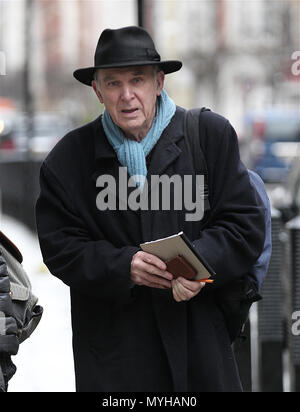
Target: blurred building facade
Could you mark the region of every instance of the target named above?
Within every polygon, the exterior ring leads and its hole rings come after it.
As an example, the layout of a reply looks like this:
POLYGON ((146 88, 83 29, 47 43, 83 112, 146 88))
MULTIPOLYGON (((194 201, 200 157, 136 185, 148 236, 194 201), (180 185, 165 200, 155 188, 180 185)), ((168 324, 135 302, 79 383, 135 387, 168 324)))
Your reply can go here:
POLYGON ((276 105, 298 108, 300 113, 300 76, 294 75, 291 71, 293 51, 300 50, 300 0, 266 0, 254 1, 246 0, 160 1, 148 2, 148 8, 152 3, 152 23, 149 27, 153 32, 158 48, 165 57, 182 58, 185 66, 179 74, 170 78, 169 85, 178 103, 188 107, 197 106, 208 106, 228 117, 242 134, 243 133, 242 120, 243 114, 248 111, 276 105))
POLYGON ((30 85, 34 98, 35 110, 55 110, 60 109, 72 115, 77 115, 81 112, 88 112, 86 105, 94 103, 90 96, 90 89, 79 85, 72 75, 73 71, 79 67, 93 66, 94 51, 100 32, 107 27, 114 28, 126 25, 136 24, 136 2, 131 0, 0 0, 0 49, 5 53, 7 60, 7 75, 1 79, 0 96, 8 96, 16 101, 23 110, 24 62, 29 55, 30 85), (30 41, 28 45, 25 44, 25 31, 26 14, 29 21, 29 31, 30 41), (28 8, 31 3, 30 15, 28 16, 28 8))
MULTIPOLYGON (((183 59, 184 67, 180 72, 167 76, 166 87, 178 104, 187 107, 205 105, 228 117, 242 134, 242 116, 247 111, 273 105, 300 105, 300 76, 291 74, 292 57, 293 52, 300 49, 300 0, 183 0, 143 0, 144 24, 154 37, 158 49, 163 58, 183 59)), ((137 23, 137 0, 0 0, 0 50, 5 52, 7 63, 7 75, 1 77, 0 95, 9 96, 22 103, 23 71, 26 49, 24 44, 25 16, 29 2, 33 4, 30 19, 31 42, 27 51, 30 56, 30 78, 36 107, 45 109, 60 108, 76 115, 99 109, 98 102, 91 97, 90 89, 77 84, 72 75, 74 68, 93 65, 93 54, 100 32, 107 27, 114 28, 137 23)))

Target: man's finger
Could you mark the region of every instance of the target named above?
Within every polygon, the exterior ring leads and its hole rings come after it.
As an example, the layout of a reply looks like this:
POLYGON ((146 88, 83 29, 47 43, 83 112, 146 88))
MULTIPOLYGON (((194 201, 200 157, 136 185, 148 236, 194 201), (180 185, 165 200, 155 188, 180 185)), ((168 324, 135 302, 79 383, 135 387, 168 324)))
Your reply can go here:
POLYGON ((168 280, 162 277, 154 275, 142 271, 139 273, 135 274, 132 278, 135 284, 149 286, 154 285, 158 285, 164 288, 171 288, 171 281, 168 280))
POLYGON ((173 294, 175 300, 179 302, 180 301, 187 301, 189 300, 198 294, 205 284, 204 282, 199 283, 194 281, 189 281, 183 278, 177 278, 171 282, 172 286, 173 294), (191 283, 197 283, 197 288, 196 285, 191 285, 191 283), (186 287, 187 284, 190 288, 186 287))
POLYGON ((205 282, 201 282, 193 281, 187 279, 183 277, 179 277, 178 276, 177 281, 186 288, 194 292, 200 290, 206 285, 205 282))
POLYGON ((143 255, 142 259, 147 263, 155 266, 162 271, 166 271, 167 266, 166 266, 165 262, 160 259, 156 256, 146 252, 142 252, 143 254, 143 255))

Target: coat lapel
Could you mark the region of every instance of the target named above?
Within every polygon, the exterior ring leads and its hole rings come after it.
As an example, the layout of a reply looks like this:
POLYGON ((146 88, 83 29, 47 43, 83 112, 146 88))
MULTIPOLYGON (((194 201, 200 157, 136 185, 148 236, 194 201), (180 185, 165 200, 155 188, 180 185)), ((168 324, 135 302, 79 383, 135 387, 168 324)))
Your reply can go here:
MULTIPOLYGON (((159 214, 152 210, 151 209, 151 197, 157 188, 157 179, 153 179, 152 177, 170 173, 171 166, 181 154, 182 150, 178 147, 177 143, 183 136, 183 131, 181 117, 181 110, 177 109, 176 113, 167 127, 162 134, 159 140, 151 152, 151 159, 147 174, 148 192, 148 210, 143 210, 141 213, 141 225, 143 240, 148 241, 153 240, 155 236, 159 237, 155 229, 155 223, 160 219, 159 214)), ((167 222, 158 222, 158 226, 163 225, 167 222)), ((176 230, 175 227, 170 227, 170 230, 176 230)), ((171 224, 168 221, 168 226, 171 224)))
MULTIPOLYGON (((124 195, 124 191, 120 190, 120 187, 124 188, 125 184, 127 187, 126 192, 128 196, 135 188, 133 187, 128 187, 128 180, 130 177, 128 172, 124 172, 124 168, 120 172, 121 165, 113 148, 107 139, 105 135, 101 121, 101 116, 95 120, 94 127, 95 160, 95 170, 92 176, 93 182, 96 183, 99 176, 108 175, 116 182, 116 190, 111 191, 111 195, 115 197, 121 209, 127 208, 127 196, 124 195)), ((133 214, 138 211, 132 210, 133 214)))
POLYGON ((167 127, 163 133, 154 150, 152 156, 150 165, 147 176, 163 174, 170 164, 174 162, 181 153, 181 149, 176 145, 176 140, 171 139, 169 132, 169 127, 167 127))

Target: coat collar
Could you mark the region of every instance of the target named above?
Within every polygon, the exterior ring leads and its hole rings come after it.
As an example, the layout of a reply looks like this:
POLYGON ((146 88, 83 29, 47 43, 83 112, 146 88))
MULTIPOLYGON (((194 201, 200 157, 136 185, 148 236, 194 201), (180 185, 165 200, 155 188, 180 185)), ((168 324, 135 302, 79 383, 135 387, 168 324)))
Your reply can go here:
POLYGON ((181 154, 181 150, 176 143, 183 137, 183 109, 177 108, 176 112, 171 121, 162 134, 160 138, 154 148, 148 172, 148 175, 159 175, 181 154))

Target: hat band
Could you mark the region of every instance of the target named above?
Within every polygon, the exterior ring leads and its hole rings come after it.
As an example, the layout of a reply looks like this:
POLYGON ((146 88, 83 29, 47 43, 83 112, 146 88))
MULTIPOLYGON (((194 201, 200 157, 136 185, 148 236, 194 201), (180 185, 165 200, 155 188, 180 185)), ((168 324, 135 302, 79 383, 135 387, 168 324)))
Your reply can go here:
POLYGON ((147 48, 148 49, 137 50, 136 48, 122 47, 124 48, 119 48, 117 52, 113 53, 114 49, 112 48, 107 49, 95 54, 95 66, 116 64, 133 63, 143 62, 147 61, 152 62, 160 62, 161 60, 160 56, 155 49, 151 49, 147 48))

